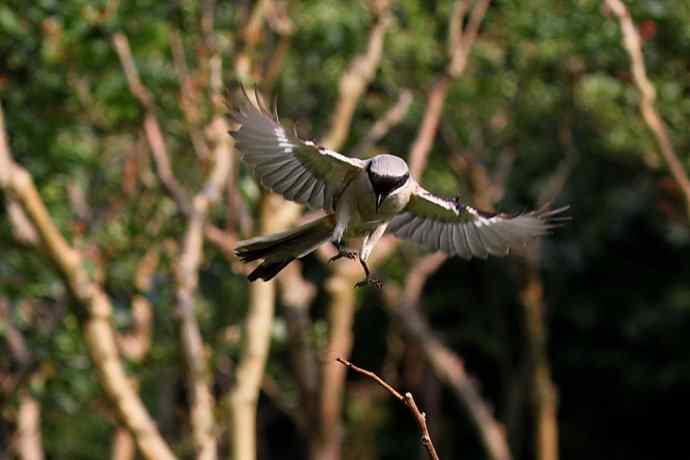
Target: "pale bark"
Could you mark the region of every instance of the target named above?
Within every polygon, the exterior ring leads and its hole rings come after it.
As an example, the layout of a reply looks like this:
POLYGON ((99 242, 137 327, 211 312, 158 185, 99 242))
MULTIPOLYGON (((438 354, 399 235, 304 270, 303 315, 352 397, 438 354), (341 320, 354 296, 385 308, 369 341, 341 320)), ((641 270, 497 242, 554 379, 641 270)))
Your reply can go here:
POLYGON ((244 27, 240 33, 244 43, 242 48, 235 58, 235 71, 241 81, 246 81, 250 79, 254 76, 254 55, 257 47, 262 38, 262 26, 271 7, 273 2, 270 0, 258 0, 253 8, 247 21, 244 27))
POLYGON ((17 430, 14 441, 18 460, 44 460, 44 455, 41 434, 41 406, 37 399, 33 397, 29 391, 25 389, 21 389, 19 393, 19 397, 17 419, 17 430))
MULTIPOLYGON (((427 279, 445 259, 446 255, 434 254, 420 261, 408 276, 403 305, 397 313, 406 333, 420 344, 425 356, 438 378, 451 388, 458 399, 463 403, 476 426, 489 457, 495 460, 509 460, 511 456, 503 428, 495 419, 490 408, 480 395, 472 380, 467 374, 461 359, 436 338, 426 320, 416 308, 423 286, 427 279)), ((460 0, 455 3, 451 17, 448 38, 449 63, 445 73, 437 78, 428 94, 427 106, 418 135, 412 146, 409 158, 410 169, 415 176, 419 177, 424 169, 438 129, 450 83, 462 75, 467 65, 469 54, 478 34, 479 27, 491 0, 477 0, 470 11, 465 28, 462 27, 470 3, 460 0)))
MULTIPOLYGON (((275 280, 267 282, 255 281, 249 285, 249 308, 244 327, 244 347, 236 369, 235 383, 227 398, 230 414, 231 458, 237 460, 254 460, 256 456, 256 427, 257 403, 269 350, 275 301, 275 280)), ((288 203, 273 193, 264 197, 261 210, 262 234, 269 234, 284 230, 296 219, 300 211, 300 207, 293 203, 288 203)))
POLYGON ((193 201, 193 205, 183 243, 183 247, 176 273, 178 285, 176 295, 180 338, 187 368, 186 377, 187 390, 190 402, 190 419, 197 458, 211 460, 217 458, 214 413, 214 400, 210 387, 211 383, 208 365, 207 352, 204 345, 194 307, 194 297, 198 280, 198 272, 202 257, 203 235, 203 225, 210 201, 206 198, 198 196, 193 201))
POLYGON ((112 437, 111 455, 110 460, 134 460, 136 456, 136 447, 132 435, 124 428, 118 425, 112 437))
MULTIPOLYGON (((552 379, 548 353, 548 334, 547 305, 544 299, 544 283, 538 268, 539 242, 535 242, 528 249, 524 259, 520 261, 519 268, 524 276, 520 293, 520 299, 523 309, 523 318, 526 340, 527 367, 529 391, 535 424, 534 436, 534 445, 538 460, 559 460, 558 401, 557 388, 552 379)), ((570 130, 566 128, 561 131, 561 141, 563 145, 564 157, 548 180, 540 195, 540 206, 544 206, 562 191, 573 170, 578 154, 573 145, 570 130)))
POLYGON ((39 235, 48 256, 64 279, 66 285, 76 301, 72 304, 79 310, 77 316, 82 318, 82 328, 87 347, 105 392, 115 407, 122 422, 134 435, 141 453, 145 458, 166 460, 176 458, 160 434, 154 422, 126 374, 117 347, 112 320, 112 306, 102 287, 93 282, 82 262, 81 255, 68 244, 51 218, 34 184, 31 176, 25 169, 13 162, 6 137, 3 115, 0 107, 0 187, 16 199, 39 235))
POLYGON ((329 338, 327 348, 324 354, 321 381, 320 414, 320 423, 317 437, 311 445, 311 458, 321 460, 335 460, 340 459, 342 434, 341 416, 345 382, 346 368, 335 364, 335 359, 339 357, 349 357, 352 345, 352 326, 356 302, 356 294, 353 286, 362 275, 355 271, 339 270, 326 282, 326 288, 331 298, 328 310, 329 338))
MULTIPOLYGON (((212 149, 214 165, 209 178, 203 189, 190 200, 174 175, 167 150, 156 115, 152 97, 140 80, 126 37, 117 33, 112 39, 119 56, 131 90, 146 111, 144 126, 161 181, 188 220, 176 274, 178 286, 176 294, 180 337, 187 368, 186 379, 190 402, 190 418, 195 448, 199 459, 212 460, 217 457, 214 412, 215 401, 211 391, 207 355, 194 309, 194 297, 197 285, 199 268, 203 255, 203 242, 209 209, 219 198, 232 169, 231 153, 233 140, 227 135, 228 127, 222 112, 222 68, 219 54, 215 52, 209 60, 211 99, 215 114, 207 130, 212 149)), ((173 47, 182 86, 182 98, 189 126, 193 128, 198 118, 189 99, 193 95, 187 90, 191 86, 181 43, 173 47)), ((196 143, 203 144, 196 147, 198 156, 203 157, 207 152, 206 143, 197 132, 196 143)), ((197 130, 191 129, 193 135, 197 130)))
MULTIPOLYGON (((326 288, 331 298, 328 309, 329 335, 326 356, 321 369, 321 392, 319 400, 319 417, 315 424, 315 430, 311 433, 310 448, 310 457, 314 460, 336 460, 340 458, 342 436, 341 417, 346 371, 340 366, 334 366, 335 357, 349 358, 352 342, 352 325, 356 303, 356 296, 353 287, 362 275, 359 267, 349 261, 342 261, 334 264, 332 274, 326 282, 326 288)), ((336 151, 343 145, 350 130, 353 114, 361 97, 374 75, 382 56, 385 33, 392 23, 388 3, 380 8, 372 1, 371 10, 376 13, 376 21, 370 30, 367 50, 354 58, 341 78, 339 85, 339 98, 331 118, 329 131, 321 140, 322 144, 336 151)))
POLYGON ((330 119, 330 127, 328 133, 321 141, 322 145, 335 150, 341 147, 344 143, 350 130, 352 118, 360 98, 369 83, 373 78, 381 60, 385 35, 393 20, 391 16, 386 9, 378 16, 375 24, 370 31, 367 50, 354 58, 345 72, 339 80, 339 92, 340 96, 333 114, 330 119))
POLYGON ((6 209, 9 220, 11 224, 12 233, 15 240, 20 243, 30 246, 35 245, 39 242, 39 238, 29 220, 19 204, 14 200, 8 197, 6 201, 6 209))
MULTIPOLYGON (((336 460, 340 458, 340 413, 342 409, 342 398, 344 371, 334 368, 331 360, 337 356, 347 358, 352 345, 351 329, 352 319, 355 309, 355 297, 351 285, 361 277, 361 273, 349 271, 340 272, 349 266, 345 263, 337 263, 333 275, 326 284, 333 298, 329 307, 330 331, 327 354, 330 358, 325 361, 322 372, 321 422, 319 426, 320 430, 312 447, 311 458, 321 460, 336 460)), ((453 50, 447 72, 438 79, 429 93, 425 112, 422 123, 409 154, 409 161, 412 174, 419 178, 423 170, 435 138, 448 88, 452 79, 459 77, 465 67, 466 57, 476 37, 478 26, 488 5, 488 0, 479 0, 475 6, 467 28, 461 33, 462 47, 453 50), (465 56, 458 58, 461 53, 465 56)), ((345 90, 352 90, 359 98, 365 85, 354 85, 345 78, 341 81, 341 100, 346 94, 345 90)), ((336 141, 344 142, 345 137, 337 132, 338 120, 334 118, 332 124, 333 130, 325 139, 334 143, 331 148, 340 147, 336 141)), ((463 12, 458 10, 456 23, 461 25, 463 12)), ((355 109, 356 100, 340 106, 355 109)), ((383 239, 376 250, 381 254, 381 249, 389 237, 383 239)), ((346 116, 347 124, 349 130, 349 120, 346 116)), ((376 266, 370 261, 370 267, 376 266)), ((393 241, 389 246, 396 246, 393 241)))
POLYGON ((126 36, 121 33, 115 33, 112 38, 113 45, 118 55, 131 92, 137 99, 146 112, 144 120, 144 130, 156 167, 158 176, 166 189, 183 213, 188 214, 190 210, 190 201, 187 193, 178 182, 174 174, 167 150, 165 140, 155 112, 155 103, 153 97, 140 80, 137 68, 126 36))
MULTIPOLYGON (((155 272, 158 265, 159 253, 159 247, 151 247, 138 264, 135 275, 135 286, 138 292, 133 298, 131 306, 132 312, 132 327, 125 333, 120 333, 116 336, 119 349, 124 357, 135 362, 140 362, 150 350, 153 326, 153 310, 152 306, 144 294, 150 290, 155 272)), ((112 436, 111 460, 134 460, 136 453, 136 445, 132 435, 123 425, 117 425, 112 436)))
POLYGON ((353 150, 353 156, 363 156, 379 141, 388 133, 391 128, 400 123, 409 110, 413 98, 411 90, 404 89, 401 93, 398 100, 395 105, 388 110, 384 115, 375 122, 365 136, 353 150))
POLYGON ((547 352, 547 339, 545 313, 545 306, 543 296, 543 284, 536 265, 536 251, 532 251, 526 263, 526 277, 521 295, 526 333, 530 376, 531 401, 534 409, 535 429, 535 447, 538 460, 558 460, 558 453, 557 392, 552 380, 550 367, 547 352))
POLYGON ((159 253, 159 247, 151 247, 146 253, 137 266, 134 283, 138 292, 133 298, 131 307, 132 311, 132 326, 129 331, 117 335, 119 349, 126 358, 139 363, 150 349, 153 325, 153 309, 151 304, 147 299, 145 295, 151 288, 154 274, 158 265, 159 253))
MULTIPOLYGON (((243 329, 244 348, 236 368, 235 383, 225 398, 229 411, 230 458, 238 460, 254 460, 257 454, 256 425, 258 395, 262 384, 267 357, 269 352, 276 293, 275 281, 257 281, 249 285, 249 309, 243 329)), ((253 78, 258 81, 262 80, 258 74, 260 70, 254 61, 255 50, 262 38, 264 24, 275 5, 269 0, 261 0, 255 4, 241 33, 245 43, 235 59, 235 72, 241 81, 247 81, 253 78)), ((261 208, 261 234, 267 234, 284 230, 298 217, 302 207, 286 201, 274 194, 268 194, 263 197, 261 208)), ((275 66, 273 73, 280 67, 283 58, 271 59, 275 66)))
POLYGON ((647 76, 639 33, 624 3, 620 0, 603 0, 608 9, 618 18, 622 33, 623 45, 630 58, 630 64, 633 80, 640 93, 640 99, 639 104, 641 113, 645 122, 652 133, 658 145, 662 155, 685 198, 688 215, 690 216, 690 181, 686 170, 675 151, 666 125, 655 107, 656 92, 654 87, 647 76))
POLYGON ((449 63, 444 73, 436 78, 427 96, 427 105, 420 129, 409 154, 409 162, 411 173, 418 178, 424 169, 438 129, 449 87, 452 82, 461 76, 466 68, 468 57, 477 36, 479 27, 491 0, 476 0, 466 26, 462 28, 468 5, 465 0, 458 0, 454 6, 450 21, 448 42, 449 58, 449 63))
POLYGON ((193 199, 176 274, 178 286, 176 294, 181 343, 187 367, 186 381, 190 402, 190 417, 197 458, 205 460, 214 460, 217 456, 217 447, 214 415, 215 401, 211 391, 211 379, 206 351, 194 307, 194 297, 198 282, 198 274, 203 255, 204 228, 210 207, 219 199, 231 168, 231 144, 227 139, 227 127, 222 117, 217 117, 211 127, 216 143, 213 151, 215 164, 208 181, 203 188, 193 199))
POLYGON ((43 460, 44 455, 41 432, 41 409, 40 402, 33 396, 28 388, 28 383, 36 383, 44 378, 41 371, 35 369, 35 359, 21 332, 14 324, 11 317, 9 301, 0 297, 0 322, 3 326, 3 334, 7 344, 8 353, 18 368, 16 380, 5 395, 17 396, 16 430, 12 437, 11 443, 18 459, 23 460, 43 460), (22 374, 26 375, 27 384, 22 384, 22 374))

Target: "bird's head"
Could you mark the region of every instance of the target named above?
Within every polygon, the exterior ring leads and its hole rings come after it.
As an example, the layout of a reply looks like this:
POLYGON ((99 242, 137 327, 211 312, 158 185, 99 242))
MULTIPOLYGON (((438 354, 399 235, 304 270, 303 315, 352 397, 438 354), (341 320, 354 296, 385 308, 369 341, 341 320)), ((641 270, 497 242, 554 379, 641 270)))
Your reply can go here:
POLYGON ((403 186, 408 182, 410 176, 408 166, 404 160, 396 156, 384 154, 373 157, 370 161, 367 168, 368 175, 376 197, 376 210, 378 211, 385 198, 403 186))

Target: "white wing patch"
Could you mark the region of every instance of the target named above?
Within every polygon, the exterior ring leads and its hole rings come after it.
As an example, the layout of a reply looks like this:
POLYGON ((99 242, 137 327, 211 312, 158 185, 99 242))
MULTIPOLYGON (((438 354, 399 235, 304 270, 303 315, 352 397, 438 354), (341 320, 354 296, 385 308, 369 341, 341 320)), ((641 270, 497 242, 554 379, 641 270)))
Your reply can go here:
POLYGON ((334 197, 339 194, 352 177, 364 168, 365 163, 361 160, 350 158, 319 146, 311 141, 304 141, 289 133, 278 121, 277 116, 271 114, 259 103, 258 107, 251 102, 247 97, 240 108, 230 115, 241 126, 237 131, 231 132, 242 158, 253 170, 254 174, 264 187, 281 194, 290 200, 305 204, 316 209, 333 210, 334 197))
POLYGON ((432 250, 438 250, 467 259, 474 257, 485 258, 489 255, 503 256, 509 253, 511 249, 526 245, 530 241, 543 235, 570 218, 560 216, 569 206, 551 210, 547 208, 513 216, 506 214, 483 212, 454 200, 439 197, 418 186, 405 212, 393 219, 388 228, 398 237, 411 240, 432 250))

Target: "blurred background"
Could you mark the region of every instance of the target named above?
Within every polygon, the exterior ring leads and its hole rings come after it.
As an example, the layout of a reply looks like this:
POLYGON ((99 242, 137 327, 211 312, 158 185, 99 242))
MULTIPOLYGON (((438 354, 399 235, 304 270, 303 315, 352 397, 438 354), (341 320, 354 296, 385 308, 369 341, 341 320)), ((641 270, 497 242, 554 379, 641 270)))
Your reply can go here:
POLYGON ((401 392, 410 391, 427 418, 433 442, 441 459, 649 459, 686 451, 684 439, 690 377, 690 266, 688 156, 690 144, 690 4, 658 0, 476 0, 440 1, 237 0, 165 1, 3 0, 0 5, 0 348, 0 459, 386 459, 427 459, 415 419, 405 406, 373 381, 336 363, 337 356, 376 373, 401 392), (231 254, 237 240, 282 229, 309 218, 310 213, 260 189, 234 151, 227 114, 241 83, 277 103, 283 124, 342 153, 363 157, 388 151, 406 158, 428 188, 490 210, 518 211, 569 204, 573 222, 517 255, 485 261, 450 259, 386 237, 373 253, 374 272, 385 281, 384 289, 352 289, 362 270, 350 260, 328 265, 331 247, 292 265, 273 282, 248 284, 246 267, 231 254))

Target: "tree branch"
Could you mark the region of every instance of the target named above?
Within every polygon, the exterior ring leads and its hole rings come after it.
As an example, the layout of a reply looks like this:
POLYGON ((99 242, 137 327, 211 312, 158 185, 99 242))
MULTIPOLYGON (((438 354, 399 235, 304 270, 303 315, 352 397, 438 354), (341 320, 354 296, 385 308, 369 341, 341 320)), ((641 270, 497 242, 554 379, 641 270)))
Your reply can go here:
POLYGON ((151 247, 146 253, 137 266, 135 277, 135 286, 138 291, 132 301, 132 309, 133 325, 130 331, 126 333, 121 333, 117 335, 118 346, 124 356, 139 363, 150 350, 153 318, 152 307, 145 294, 150 290, 155 272, 158 265, 159 247, 151 247))
POLYGON ((50 216, 34 184, 32 177, 25 169, 13 162, 6 136, 3 113, 0 106, 0 188, 11 194, 21 205, 40 237, 50 259, 55 265, 75 300, 73 305, 79 310, 77 316, 82 319, 85 341, 104 390, 117 410, 121 421, 134 435, 142 455, 148 459, 173 460, 175 456, 159 432, 154 422, 126 374, 117 348, 112 320, 112 306, 102 287, 93 282, 82 262, 81 255, 67 243, 50 216))
POLYGON ((370 31, 367 50, 354 58, 340 79, 339 88, 339 98, 334 111, 330 119, 330 127, 328 133, 322 138, 321 142, 324 146, 336 150, 342 147, 350 130, 351 121, 359 100, 365 89, 374 76, 382 57, 383 44, 386 31, 393 24, 393 19, 387 9, 379 14, 375 24, 370 31))
POLYGON ((208 362, 199 326, 194 309, 194 295, 198 282, 198 274, 203 255, 204 228, 209 209, 219 198, 230 171, 231 163, 230 153, 228 149, 221 147, 215 149, 215 165, 207 182, 202 190, 194 197, 183 242, 177 273, 177 313, 180 323, 180 336, 187 366, 187 385, 190 397, 191 411, 190 417, 194 439, 199 459, 213 460, 217 457, 214 416, 214 399, 210 388, 208 362))
POLYGON ((397 399, 405 404, 409 408, 417 423, 422 434, 422 443, 426 449, 429 456, 432 460, 439 460, 431 437, 428 428, 426 421, 426 414, 420 411, 411 393, 407 392, 404 396, 394 388, 373 372, 359 367, 344 359, 339 357, 335 360, 348 368, 365 376, 373 380, 393 395, 397 399))
POLYGON ((655 108, 656 92, 647 75, 642 51, 640 35, 624 3, 620 0, 604 0, 604 4, 615 14, 619 21, 622 33, 624 47, 630 58, 630 64, 634 82, 640 93, 640 110, 644 120, 648 127, 652 132, 663 156, 673 176, 685 197, 688 215, 690 218, 690 181, 686 170, 675 152, 665 123, 655 108))
POLYGON ((402 326, 405 333, 420 346, 426 359, 437 377, 449 387, 466 409, 471 419, 479 431, 480 437, 490 458, 494 460, 509 460, 511 457, 504 431, 492 414, 489 406, 482 398, 473 380, 467 373, 461 358, 444 345, 434 334, 428 322, 420 312, 418 308, 423 286, 430 275, 434 273, 448 256, 437 253, 424 257, 408 275, 405 281, 405 291, 401 293, 389 288, 384 291, 386 302, 390 310, 402 326), (398 308, 392 307, 398 304, 398 308))
POLYGON ((178 182, 174 174, 161 128, 155 113, 155 103, 153 97, 140 80, 134 59, 126 36, 121 33, 117 33, 112 36, 112 41, 119 58, 131 92, 140 103, 145 111, 144 131, 152 153, 159 177, 165 188, 177 204, 178 208, 185 214, 190 214, 190 205, 187 193, 178 182))
MULTIPOLYGON (((257 281, 249 285, 249 309, 245 322, 245 331, 244 335, 245 347, 237 365, 235 384, 225 399, 230 411, 230 432, 232 440, 232 459, 252 460, 256 458, 256 422, 257 402, 269 349, 275 303, 275 281, 257 281)), ((262 234, 266 234, 282 231, 298 217, 301 207, 285 201, 275 194, 269 194, 264 197, 261 208, 262 234)))
POLYGON ((388 133, 391 128, 400 123, 408 111, 413 98, 410 90, 405 89, 401 93, 396 104, 392 107, 380 118, 374 123, 367 134, 353 150, 353 156, 363 156, 381 139, 388 133))
MULTIPOLYGON (((355 265, 343 262, 334 264, 333 274, 326 284, 332 299, 329 308, 329 319, 330 331, 327 349, 327 356, 348 356, 352 345, 351 329, 355 306, 355 297, 351 287, 359 273, 355 265)), ((325 363, 322 369, 322 378, 321 417, 316 444, 312 443, 311 458, 326 459, 339 458, 340 441, 339 418, 342 406, 342 388, 344 384, 344 372, 325 363)), ((445 74, 436 83, 429 94, 427 107, 423 121, 409 155, 412 174, 419 177, 426 164, 427 158, 434 140, 451 77, 445 74)), ((369 264, 371 268, 376 265, 375 260, 380 260, 399 243, 389 236, 381 240, 369 264)), ((360 95, 365 85, 359 81, 361 86, 348 86, 344 78, 341 85, 341 98, 347 90, 354 90, 353 94, 360 95)), ((345 136, 336 135, 337 130, 333 130, 325 139, 334 143, 336 149, 345 136)), ((483 16, 483 11, 479 5, 475 5, 477 21, 483 16)), ((467 36, 468 48, 473 44, 476 33, 467 36)), ((348 109, 350 118, 355 106, 353 106, 348 109)), ((319 254, 327 254, 328 249, 324 248, 319 254)), ((346 125, 349 127, 349 117, 346 125)))
POLYGON ((476 39, 479 26, 491 0, 477 0, 472 9, 468 23, 464 30, 457 31, 462 25, 467 6, 464 0, 456 0, 451 17, 449 37, 449 63, 444 74, 436 78, 427 97, 427 107, 419 131, 410 151, 409 158, 410 169, 413 175, 419 177, 425 166, 429 152, 433 144, 438 128, 450 83, 461 76, 465 69, 469 53, 476 39))
POLYGON ((262 27, 264 20, 272 6, 272 0, 258 0, 253 8, 247 21, 244 27, 240 33, 244 43, 242 49, 237 55, 235 59, 235 71, 240 81, 247 81, 253 77, 253 71, 252 66, 253 64, 255 51, 262 37, 262 27))
MULTIPOLYGON (((41 408, 40 403, 30 392, 27 385, 19 386, 15 384, 8 395, 13 398, 16 392, 17 402, 16 429, 11 443, 19 460, 44 460, 41 431, 41 408)), ((34 366, 36 359, 31 352, 21 331, 17 328, 12 320, 8 300, 0 296, 0 322, 3 326, 5 339, 7 343, 10 357, 17 363, 19 370, 18 374, 27 373, 27 379, 34 382, 44 379, 43 373, 34 366)))

